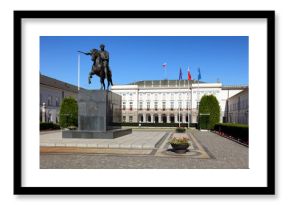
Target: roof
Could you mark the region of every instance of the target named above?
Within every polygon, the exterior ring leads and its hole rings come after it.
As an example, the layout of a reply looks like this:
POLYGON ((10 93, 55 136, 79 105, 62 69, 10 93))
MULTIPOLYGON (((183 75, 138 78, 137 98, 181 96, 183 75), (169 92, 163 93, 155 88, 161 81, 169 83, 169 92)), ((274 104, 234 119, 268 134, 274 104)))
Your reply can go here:
MULTIPOLYGON (((185 80, 154 80, 144 80, 142 81, 138 81, 127 84, 128 85, 137 85, 142 87, 143 86, 152 86, 153 84, 154 88, 156 86, 172 86, 179 85, 179 82, 181 86, 184 85, 192 84, 197 83, 197 81, 195 80, 189 80, 191 81, 185 80)), ((205 83, 203 82, 199 82, 200 83, 205 83)))
POLYGON ((247 85, 231 85, 229 86, 222 86, 222 90, 242 90, 240 89, 244 90, 249 88, 248 87, 247 85))
POLYGON ((78 90, 77 86, 61 81, 44 75, 40 74, 40 85, 45 85, 47 86, 56 88, 72 92, 77 93, 78 91, 78 90))

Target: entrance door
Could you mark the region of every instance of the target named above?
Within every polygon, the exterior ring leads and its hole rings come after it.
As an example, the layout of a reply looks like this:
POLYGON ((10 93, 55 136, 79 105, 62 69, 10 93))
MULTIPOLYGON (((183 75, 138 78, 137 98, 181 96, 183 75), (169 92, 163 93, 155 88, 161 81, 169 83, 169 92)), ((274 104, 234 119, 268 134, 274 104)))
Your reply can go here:
POLYGON ((165 123, 166 123, 167 119, 166 115, 162 115, 162 122, 165 123))
POLYGON ((170 123, 174 123, 174 115, 171 115, 170 118, 170 123))
POLYGON ((154 122, 157 123, 158 123, 158 115, 155 115, 154 118, 154 122))

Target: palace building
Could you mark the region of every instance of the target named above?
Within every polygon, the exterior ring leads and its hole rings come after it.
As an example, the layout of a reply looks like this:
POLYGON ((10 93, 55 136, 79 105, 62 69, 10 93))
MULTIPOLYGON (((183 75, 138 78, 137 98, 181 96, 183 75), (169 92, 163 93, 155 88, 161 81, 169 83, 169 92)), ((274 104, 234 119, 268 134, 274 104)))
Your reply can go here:
POLYGON ((116 85, 112 87, 111 91, 122 96, 122 121, 125 122, 171 123, 197 123, 198 107, 198 103, 203 95, 214 95, 219 102, 221 110, 221 122, 227 122, 227 116, 225 112, 227 104, 227 100, 233 96, 243 91, 248 86, 224 86, 220 83, 199 83, 195 80, 152 80, 140 81, 124 85, 116 85))
MULTIPOLYGON (((220 83, 207 83, 201 82, 199 83, 195 80, 145 80, 123 85, 116 85, 112 86, 111 91, 122 96, 122 122, 129 122, 156 123, 197 123, 198 103, 203 95, 214 95, 219 102, 221 110, 221 122, 234 122, 247 123, 248 90, 248 86, 224 86, 220 83), (236 99, 242 101, 243 111, 232 110, 236 106, 231 104, 237 104, 236 99), (241 96, 239 98, 239 92, 241 96)), ((63 99, 68 96, 77 98, 78 91, 77 86, 58 80, 40 74, 40 122, 51 122, 58 123, 60 106, 63 99)))

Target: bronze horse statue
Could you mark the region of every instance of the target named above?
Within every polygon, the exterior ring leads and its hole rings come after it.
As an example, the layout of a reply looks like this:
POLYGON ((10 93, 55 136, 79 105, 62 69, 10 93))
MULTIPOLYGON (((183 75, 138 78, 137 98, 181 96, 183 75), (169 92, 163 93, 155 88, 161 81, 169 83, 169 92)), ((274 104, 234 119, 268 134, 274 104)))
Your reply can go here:
POLYGON ((91 55, 91 59, 93 62, 93 64, 91 70, 89 74, 88 79, 89 85, 91 82, 91 77, 92 79, 93 75, 96 75, 100 77, 101 88, 99 89, 106 89, 105 83, 105 79, 107 79, 107 90, 108 90, 110 85, 113 85, 112 78, 112 73, 108 65, 106 67, 104 64, 100 54, 97 49, 92 49, 91 51, 87 53, 80 51, 79 52, 87 55, 91 55))

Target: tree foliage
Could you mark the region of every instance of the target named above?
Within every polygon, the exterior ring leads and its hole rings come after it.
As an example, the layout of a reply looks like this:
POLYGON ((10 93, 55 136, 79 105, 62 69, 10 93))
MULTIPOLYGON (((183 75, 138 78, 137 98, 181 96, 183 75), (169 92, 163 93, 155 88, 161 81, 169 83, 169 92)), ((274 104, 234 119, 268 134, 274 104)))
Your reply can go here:
POLYGON ((62 128, 66 128, 72 126, 78 126, 78 107, 77 102, 74 98, 70 97, 65 97, 67 98, 64 98, 61 104, 60 113, 60 119, 59 123, 62 128))
POLYGON ((217 99, 214 95, 205 95, 201 98, 199 106, 199 125, 201 129, 213 129, 215 125, 215 124, 220 122, 220 108, 219 103, 217 99), (210 115, 205 115, 205 114, 209 114, 210 115))

